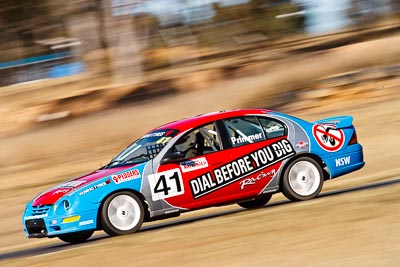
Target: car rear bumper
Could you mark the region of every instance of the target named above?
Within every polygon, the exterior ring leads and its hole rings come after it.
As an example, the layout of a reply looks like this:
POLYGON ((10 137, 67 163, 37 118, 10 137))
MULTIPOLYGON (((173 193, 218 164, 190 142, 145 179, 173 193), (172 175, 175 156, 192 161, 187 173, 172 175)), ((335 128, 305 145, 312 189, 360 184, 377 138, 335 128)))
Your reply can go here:
POLYGON ((361 144, 356 144, 347 147, 346 149, 336 153, 329 154, 329 157, 326 157, 323 159, 329 170, 331 180, 332 179, 348 173, 361 169, 365 164, 363 156, 363 152, 361 144))

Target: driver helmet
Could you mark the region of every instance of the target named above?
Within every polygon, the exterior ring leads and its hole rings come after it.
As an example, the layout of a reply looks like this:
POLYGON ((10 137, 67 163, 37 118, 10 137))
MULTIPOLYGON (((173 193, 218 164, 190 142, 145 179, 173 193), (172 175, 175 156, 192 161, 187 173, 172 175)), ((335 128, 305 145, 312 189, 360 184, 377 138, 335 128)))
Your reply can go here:
POLYGON ((185 152, 192 148, 194 148, 196 144, 197 138, 195 133, 193 132, 184 137, 180 140, 178 142, 175 146, 178 151, 181 152, 185 152))

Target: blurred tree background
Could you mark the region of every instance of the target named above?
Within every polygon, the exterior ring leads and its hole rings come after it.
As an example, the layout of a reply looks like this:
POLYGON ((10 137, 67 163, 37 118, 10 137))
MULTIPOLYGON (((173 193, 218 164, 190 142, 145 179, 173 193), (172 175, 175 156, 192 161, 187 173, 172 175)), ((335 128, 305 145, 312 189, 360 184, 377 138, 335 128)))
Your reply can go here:
MULTIPOLYGON (((35 45, 35 41, 70 35, 68 25, 72 17, 83 16, 90 14, 94 15, 98 23, 95 29, 98 33, 101 48, 106 49, 108 45, 106 35, 106 20, 110 19, 108 1, 100 0, 77 0, 65 2, 58 0, 53 1, 43 0, 2 0, 0 4, 1 50, 7 52, 2 54, 0 61, 6 61, 42 53, 41 47, 35 45)), ((228 44, 233 36, 248 33, 258 33, 268 35, 268 38, 277 38, 287 33, 301 32, 304 27, 304 16, 294 16, 282 19, 274 18, 280 14, 300 11, 301 7, 286 1, 267 1, 253 0, 243 4, 228 6, 222 6, 217 3, 212 4, 216 14, 211 20, 199 21, 189 25, 193 33, 198 36, 199 44, 203 46, 218 44, 228 44)), ((142 36, 150 36, 150 47, 159 47, 168 46, 158 33, 159 28, 167 28, 176 27, 176 25, 161 26, 159 20, 156 15, 149 13, 136 13, 131 16, 131 22, 136 24, 137 29, 142 36)))
MULTIPOLYGON (((48 1, 44 0, 2 0, 0 3, 0 30, 1 34, 0 45, 0 49, 3 51, 0 57, 0 61, 5 61, 28 56, 37 52, 39 53, 42 51, 33 51, 34 40, 42 37, 38 37, 35 35, 47 35, 49 32, 49 26, 54 25, 53 20, 56 18, 52 16, 52 9, 50 6, 48 1)), ((55 34, 65 34, 57 29, 55 34)))
MULTIPOLYGON (((313 1, 291 0, 256 0, 242 1, 238 4, 225 4, 230 1, 192 1, 176 0, 172 1, 152 0, 125 0, 121 1, 107 0, 73 0, 69 1, 55 0, 1 0, 0 5, 0 63, 4 62, 53 53, 52 47, 43 45, 40 41, 58 38, 73 38, 79 41, 79 47, 70 47, 77 61, 84 61, 90 66, 101 66, 102 70, 95 72, 102 75, 115 72, 115 62, 135 56, 136 62, 131 62, 126 66, 142 65, 144 71, 171 66, 184 61, 198 60, 207 48, 217 51, 229 51, 237 49, 246 49, 259 48, 259 42, 265 46, 280 39, 293 36, 304 36, 307 23, 307 6, 313 1), (176 8, 170 13, 167 9, 169 3, 176 8), (145 7, 152 3, 154 10, 145 7), (154 6, 161 4, 158 8, 158 14, 154 6), (124 47, 122 53, 120 47, 124 47)), ((380 18, 381 10, 394 15, 399 15, 399 0, 385 0, 383 4, 376 0, 349 1, 346 17, 360 28, 367 27, 374 21, 380 18)), ((139 74, 143 70, 134 70, 139 74)))

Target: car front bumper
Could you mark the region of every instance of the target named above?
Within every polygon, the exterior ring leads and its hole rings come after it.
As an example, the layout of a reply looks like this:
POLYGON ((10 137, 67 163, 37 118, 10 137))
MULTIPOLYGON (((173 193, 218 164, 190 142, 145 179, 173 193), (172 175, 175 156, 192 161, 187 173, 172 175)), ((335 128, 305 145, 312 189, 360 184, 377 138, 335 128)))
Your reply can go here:
POLYGON ((34 216, 23 216, 23 224, 25 233, 28 238, 33 238, 54 237, 63 234, 81 231, 90 230, 95 230, 97 227, 97 210, 91 210, 93 211, 82 212, 78 214, 74 214, 66 216, 50 216, 46 215, 34 216))

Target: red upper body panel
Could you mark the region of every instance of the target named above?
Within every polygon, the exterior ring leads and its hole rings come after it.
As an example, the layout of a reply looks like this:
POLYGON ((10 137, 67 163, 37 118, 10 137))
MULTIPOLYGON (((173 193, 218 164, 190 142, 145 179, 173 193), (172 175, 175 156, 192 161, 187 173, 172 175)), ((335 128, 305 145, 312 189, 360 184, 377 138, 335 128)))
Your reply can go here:
MULTIPOLYGON (((61 197, 70 192, 87 184, 127 168, 128 166, 115 168, 110 169, 98 170, 93 172, 60 184, 42 193, 33 200, 33 206, 42 205, 47 205, 55 203, 61 197)), ((171 129, 176 129, 182 132, 214 121, 233 117, 237 117, 252 114, 256 115, 259 114, 265 114, 270 112, 270 110, 264 109, 241 109, 239 110, 233 110, 216 112, 199 115, 191 118, 188 118, 166 124, 152 130, 171 129)))
POLYGON ((216 112, 208 113, 189 118, 183 119, 166 124, 159 127, 153 130, 160 129, 178 129, 179 131, 183 131, 205 124, 218 120, 234 117, 244 116, 250 114, 265 114, 271 112, 271 110, 265 109, 241 109, 237 110, 233 110, 216 112))
POLYGON ((93 182, 102 178, 106 176, 112 175, 112 174, 131 167, 133 166, 131 165, 127 166, 123 166, 110 169, 105 169, 101 170, 101 169, 95 171, 81 176, 69 181, 64 182, 42 193, 33 200, 32 206, 44 205, 48 205, 53 204, 59 199, 63 196, 71 191, 81 187, 89 183, 93 182))

